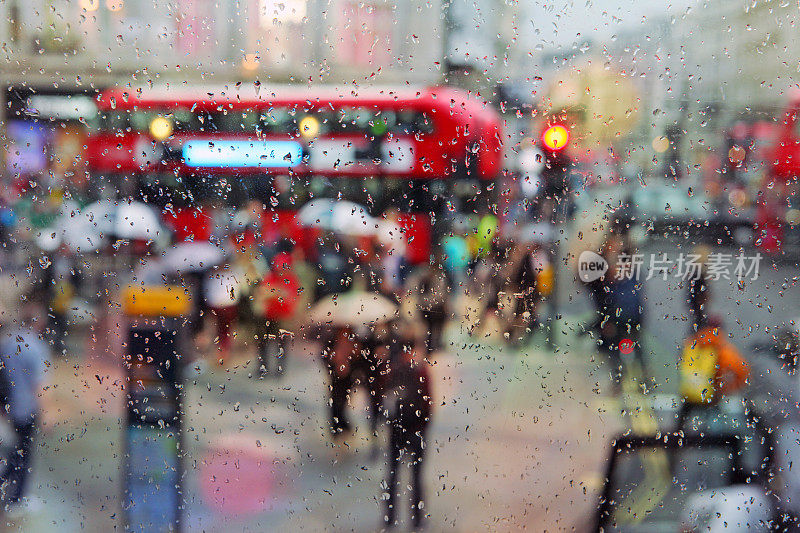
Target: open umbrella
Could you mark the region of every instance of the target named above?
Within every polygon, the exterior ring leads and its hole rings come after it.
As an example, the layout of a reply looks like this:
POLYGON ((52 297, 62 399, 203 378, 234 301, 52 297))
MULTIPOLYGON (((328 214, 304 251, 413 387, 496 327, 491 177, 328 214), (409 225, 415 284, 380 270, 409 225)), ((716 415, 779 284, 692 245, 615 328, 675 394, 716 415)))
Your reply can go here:
POLYGON ((323 199, 314 199, 298 211, 297 219, 302 225, 310 227, 317 227, 331 231, 352 235, 373 235, 376 230, 377 220, 369 215, 366 208, 359 204, 343 200, 323 199))
POLYGON ((82 212, 89 226, 93 228, 95 232, 100 233, 105 235, 109 234, 113 231, 115 222, 116 205, 112 202, 107 200, 102 200, 89 205, 84 208, 82 212))
POLYGON ((117 238, 126 239, 156 240, 163 228, 157 212, 147 204, 135 201, 131 202, 124 201, 117 203, 107 200, 101 200, 85 207, 81 212, 84 221, 83 226, 95 234, 109 235, 113 234, 117 238))
POLYGON ((99 230, 92 224, 86 211, 81 209, 76 202, 65 201, 62 206, 57 217, 51 226, 39 230, 35 240, 40 249, 50 252, 65 244, 74 251, 79 252, 93 251, 99 248, 103 239, 99 230))
POLYGON ((162 262, 163 267, 167 270, 183 272, 195 272, 208 269, 223 262, 225 255, 224 250, 217 246, 207 241, 190 241, 177 244, 176 246, 167 251, 162 262))
POLYGON ((92 230, 84 220, 79 223, 62 227, 63 234, 62 235, 63 242, 73 250, 79 252, 90 252, 98 249, 101 245, 103 241, 103 237, 98 233, 92 230))
POLYGON ((149 206, 141 202, 135 202, 127 203, 123 202, 116 207, 113 232, 118 238, 127 239, 156 240, 162 229, 158 214, 149 206))
POLYGON ((60 226, 45 228, 38 231, 35 240, 36 245, 43 251, 48 252, 53 252, 59 248, 62 244, 66 244, 70 249, 76 252, 91 252, 97 250, 100 246, 102 242, 102 237, 87 230, 78 221, 69 226, 60 226))
POLYGON ((35 242, 39 249, 46 252, 52 252, 58 249, 61 244, 62 240, 61 232, 51 228, 42 228, 35 237, 35 242))
POLYGON ((93 251, 99 248, 103 241, 103 234, 99 231, 86 214, 85 212, 78 212, 68 216, 62 216, 58 222, 63 242, 73 250, 78 252, 93 251))
POLYGON ((361 291, 353 291, 351 292, 328 296, 313 306, 310 312, 311 321, 322 324, 349 325, 364 325, 390 319, 397 315, 398 307, 392 300, 379 294, 361 291))

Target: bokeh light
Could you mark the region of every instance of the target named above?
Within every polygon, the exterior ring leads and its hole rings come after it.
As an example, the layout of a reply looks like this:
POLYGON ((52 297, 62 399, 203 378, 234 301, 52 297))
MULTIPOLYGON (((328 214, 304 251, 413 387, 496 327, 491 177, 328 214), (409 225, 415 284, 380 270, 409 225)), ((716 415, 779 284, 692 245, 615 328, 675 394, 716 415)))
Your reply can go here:
POLYGON ((153 138, 158 141, 164 141, 173 133, 173 127, 171 122, 168 118, 161 116, 156 116, 151 122, 149 128, 150 133, 153 138))
POLYGON ((557 124, 547 128, 543 134, 542 139, 544 146, 549 149, 555 151, 563 149, 569 143, 569 131, 564 125, 557 124))

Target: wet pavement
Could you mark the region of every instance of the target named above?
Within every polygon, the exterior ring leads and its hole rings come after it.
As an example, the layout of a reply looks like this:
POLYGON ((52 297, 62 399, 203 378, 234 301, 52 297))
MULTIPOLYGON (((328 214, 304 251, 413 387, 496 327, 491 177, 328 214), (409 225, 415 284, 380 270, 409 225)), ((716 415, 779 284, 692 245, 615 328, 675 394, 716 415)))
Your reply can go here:
MULTIPOLYGON (((599 394, 597 384, 603 378, 587 349, 548 353, 542 344, 520 353, 508 351, 491 339, 478 345, 453 329, 450 349, 435 359, 432 370, 435 405, 424 474, 431 531, 491 529, 497 531, 583 529, 590 523, 609 439, 622 427, 618 403, 599 394)), ((382 481, 386 471, 382 437, 376 454, 366 428, 366 399, 361 392, 352 399, 357 430, 346 442, 332 445, 327 431, 326 380, 314 345, 296 342, 287 373, 281 379, 253 379, 246 355, 241 353, 222 368, 211 365, 207 372, 189 371, 184 408, 185 529, 206 531, 325 530, 374 531, 380 529, 382 481)), ((42 531, 108 531, 122 526, 121 491, 123 389, 121 372, 107 360, 91 363, 74 356, 54 363, 46 396, 44 420, 31 491, 44 505, 9 528, 42 531)))
MULTIPOLYGON (((677 354, 688 327, 683 293, 675 279, 646 281, 647 323, 643 338, 656 384, 653 395, 642 397, 629 383, 621 400, 608 396, 606 372, 591 338, 579 335, 581 321, 590 317, 588 302, 575 284, 561 289, 563 318, 556 323, 554 352, 546 347, 541 331, 532 346, 519 352, 505 348, 496 335, 467 337, 465 324, 451 323, 448 348, 435 358, 432 371, 435 408, 424 475, 431 530, 582 530, 591 522, 610 439, 627 426, 638 432, 654 430, 653 407, 674 406, 677 354)), ((376 531, 381 527, 385 434, 374 440, 366 429, 366 396, 360 392, 352 400, 357 431, 347 442, 332 444, 327 429, 326 380, 315 343, 295 342, 286 375, 279 379, 253 379, 251 353, 240 338, 238 349, 222 368, 212 358, 198 370, 188 365, 184 409, 185 525, 187 530, 222 531, 262 531, 267 529, 376 531)), ((40 508, 6 526, 10 530, 52 531, 81 530, 103 532, 121 528, 124 380, 116 360, 121 341, 107 351, 97 348, 99 336, 118 337, 113 316, 88 336, 75 333, 69 357, 53 360, 43 401, 43 421, 30 492, 40 500, 40 508)), ((722 281, 712 283, 712 312, 722 316, 736 344, 746 351, 750 343, 765 338, 773 325, 800 315, 797 280, 790 265, 764 261, 759 279, 743 285, 722 281)), ((8 429, 0 425, 0 438, 8 442, 8 429)))

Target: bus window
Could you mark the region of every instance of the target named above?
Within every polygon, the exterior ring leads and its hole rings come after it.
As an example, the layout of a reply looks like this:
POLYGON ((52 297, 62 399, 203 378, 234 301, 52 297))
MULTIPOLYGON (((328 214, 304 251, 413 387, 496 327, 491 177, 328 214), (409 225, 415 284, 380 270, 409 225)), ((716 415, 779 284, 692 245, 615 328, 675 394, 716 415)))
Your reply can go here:
POLYGON ((294 117, 288 109, 282 108, 274 108, 262 113, 260 126, 263 132, 268 133, 291 133, 295 131, 297 126, 294 117))
POLYGON ((213 123, 219 132, 240 133, 244 132, 253 133, 259 130, 260 118, 257 112, 248 110, 223 110, 213 115, 213 123))

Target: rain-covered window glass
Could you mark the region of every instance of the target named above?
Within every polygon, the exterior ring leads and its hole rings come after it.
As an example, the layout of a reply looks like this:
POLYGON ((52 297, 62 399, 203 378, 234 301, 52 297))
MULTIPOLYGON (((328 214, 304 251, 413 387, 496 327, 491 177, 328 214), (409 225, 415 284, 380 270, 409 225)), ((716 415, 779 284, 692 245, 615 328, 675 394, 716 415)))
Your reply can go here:
POLYGON ((797 2, 771 0, 575 1, 561 0, 4 0, 0 5, 0 522, 13 531, 712 531, 800 531, 800 287, 800 82, 797 2))

